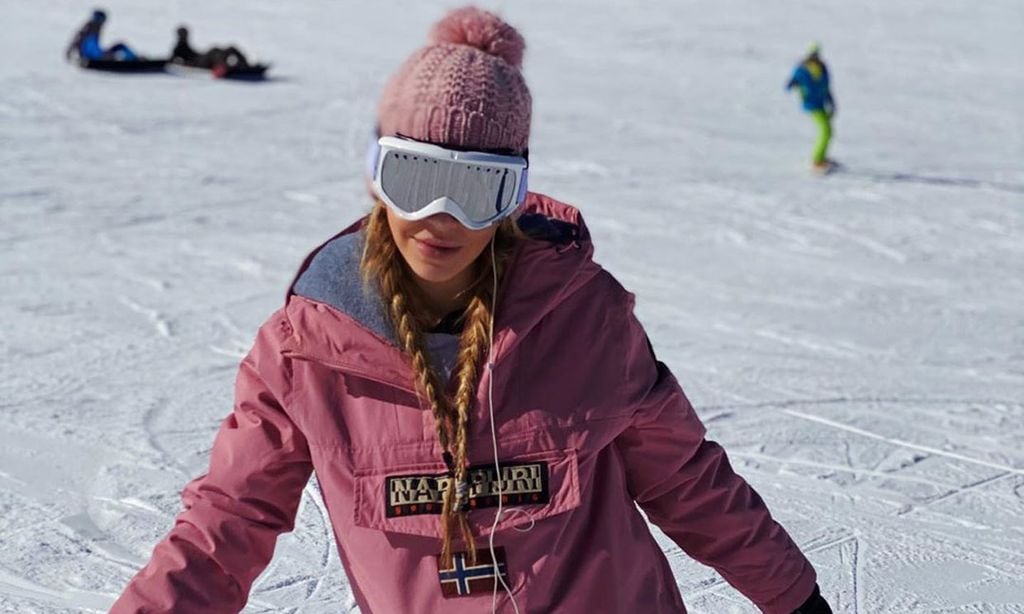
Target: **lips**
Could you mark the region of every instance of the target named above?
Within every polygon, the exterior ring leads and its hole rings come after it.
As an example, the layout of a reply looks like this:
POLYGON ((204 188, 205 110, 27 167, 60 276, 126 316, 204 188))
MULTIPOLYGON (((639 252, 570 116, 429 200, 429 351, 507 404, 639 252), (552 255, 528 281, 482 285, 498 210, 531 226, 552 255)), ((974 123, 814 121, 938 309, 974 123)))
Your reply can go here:
POLYGON ((462 247, 457 244, 450 243, 430 238, 424 239, 413 237, 413 240, 420 252, 424 255, 429 257, 440 258, 452 255, 462 247))

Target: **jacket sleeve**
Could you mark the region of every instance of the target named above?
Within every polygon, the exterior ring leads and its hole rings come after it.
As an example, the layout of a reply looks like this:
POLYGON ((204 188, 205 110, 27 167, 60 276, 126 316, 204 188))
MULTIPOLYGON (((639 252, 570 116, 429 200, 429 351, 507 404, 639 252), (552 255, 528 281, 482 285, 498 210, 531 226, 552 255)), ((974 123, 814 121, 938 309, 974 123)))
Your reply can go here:
POLYGON ((83 39, 85 31, 84 25, 75 35, 69 43, 65 51, 65 59, 70 62, 73 52, 77 52, 83 39))
POLYGON ((305 438, 285 412, 284 403, 290 383, 289 363, 280 356, 278 341, 288 326, 282 314, 277 314, 261 329, 253 348, 242 363, 238 374, 233 412, 222 422, 213 446, 208 472, 186 486, 182 495, 184 508, 171 531, 156 547, 148 564, 132 579, 111 610, 114 614, 153 612, 194 613, 234 613, 244 608, 252 582, 270 561, 278 534, 292 530, 300 498, 312 470, 309 451, 305 438))
POLYGON ((768 614, 791 614, 811 595, 816 583, 815 571, 785 530, 772 518, 763 500, 732 468, 722 447, 705 439, 705 429, 674 377, 665 365, 656 361, 640 324, 630 315, 625 389, 634 391, 635 411, 633 422, 615 440, 624 461, 629 491, 651 521, 693 558, 713 568, 728 582, 768 614))
POLYGON ((803 87, 802 76, 801 71, 802 67, 798 66, 793 72, 790 79, 787 83, 786 88, 787 90, 791 89, 795 87, 803 87))

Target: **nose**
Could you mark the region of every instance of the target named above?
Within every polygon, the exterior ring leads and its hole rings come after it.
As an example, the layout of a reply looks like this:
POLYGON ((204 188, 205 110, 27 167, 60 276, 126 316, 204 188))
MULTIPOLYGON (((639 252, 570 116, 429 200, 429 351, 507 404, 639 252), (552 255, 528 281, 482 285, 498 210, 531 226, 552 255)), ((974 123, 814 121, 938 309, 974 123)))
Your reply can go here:
POLYGON ((447 213, 439 213, 428 217, 425 221, 432 228, 448 231, 461 225, 459 221, 451 215, 447 213))

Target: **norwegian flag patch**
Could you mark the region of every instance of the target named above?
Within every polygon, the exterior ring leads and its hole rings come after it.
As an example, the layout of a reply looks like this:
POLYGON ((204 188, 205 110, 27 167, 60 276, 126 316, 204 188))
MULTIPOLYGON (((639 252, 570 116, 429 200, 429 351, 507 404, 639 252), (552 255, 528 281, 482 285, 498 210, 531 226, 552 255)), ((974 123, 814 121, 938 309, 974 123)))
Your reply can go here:
POLYGON ((495 573, 495 559, 497 563, 498 571, 507 585, 509 582, 504 548, 496 547, 494 553, 496 558, 492 560, 490 550, 485 548, 478 550, 476 564, 471 565, 469 554, 465 552, 458 552, 453 555, 452 565, 448 568, 443 568, 439 555, 438 559, 439 579, 443 596, 447 598, 460 597, 484 593, 492 593, 499 582, 498 577, 495 573))

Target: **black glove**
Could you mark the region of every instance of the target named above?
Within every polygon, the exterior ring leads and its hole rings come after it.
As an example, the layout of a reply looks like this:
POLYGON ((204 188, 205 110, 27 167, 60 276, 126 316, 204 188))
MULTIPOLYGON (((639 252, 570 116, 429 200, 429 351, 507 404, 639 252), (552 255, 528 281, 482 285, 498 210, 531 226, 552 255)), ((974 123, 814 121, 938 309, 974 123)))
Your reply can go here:
POLYGON ((793 614, 834 614, 826 600, 821 596, 819 588, 816 584, 811 595, 793 614))

